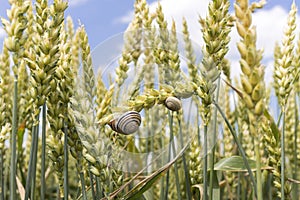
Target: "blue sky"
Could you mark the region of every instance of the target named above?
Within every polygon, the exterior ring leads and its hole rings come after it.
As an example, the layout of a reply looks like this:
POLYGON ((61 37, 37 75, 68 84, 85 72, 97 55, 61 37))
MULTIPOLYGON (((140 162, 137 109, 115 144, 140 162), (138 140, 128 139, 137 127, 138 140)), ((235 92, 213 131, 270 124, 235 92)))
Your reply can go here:
MULTIPOLYGON (((119 19, 127 15, 133 8, 134 0, 70 0, 70 5, 66 12, 66 14, 71 16, 76 24, 79 20, 84 24, 87 31, 92 48, 106 39, 115 34, 117 34, 125 30, 127 26, 127 23, 121 23, 119 19)), ((274 7, 279 5, 288 10, 292 1, 293 0, 269 0, 267 5, 264 9, 270 9, 274 7)), ((9 7, 8 0, 0 0, 0 16, 6 18, 6 11, 9 7)), ((146 2, 150 4, 157 1, 151 0, 146 2)), ((0 34, 0 42, 2 43, 3 38, 1 38, 1 32, 0 34)), ((200 2, 207 0, 196 0, 200 2)), ((173 7, 176 7, 176 3, 174 3, 173 7)), ((178 0, 172 0, 175 2, 178 0)))
MULTIPOLYGON (((79 19, 83 25, 84 24, 88 34, 90 42, 92 47, 95 47, 96 45, 112 35, 119 33, 125 30, 128 24, 120 23, 117 19, 125 15, 133 9, 134 0, 70 0, 70 5, 66 11, 66 15, 70 15, 73 19, 74 23, 78 24, 79 19)), ((0 0, 0 16, 6 18, 6 10, 10 8, 8 0, 0 0)), ((0 42, 2 43, 2 38, 0 38, 0 42)))
MULTIPOLYGON (((127 27, 132 15, 134 0, 69 0, 70 4, 65 15, 70 15, 77 26, 79 21, 84 24, 89 37, 90 44, 92 49, 112 36, 123 32, 127 27)), ((275 41, 280 41, 282 37, 283 32, 286 22, 289 9, 293 0, 268 0, 266 6, 262 9, 254 13, 253 18, 253 23, 257 28, 257 46, 264 49, 264 58, 263 63, 266 67, 267 81, 271 80, 271 74, 273 62, 272 59, 275 41)), ((166 17, 169 22, 173 19, 177 22, 178 32, 181 28, 181 22, 183 15, 187 19, 192 39, 201 44, 201 39, 200 26, 198 22, 198 18, 199 14, 204 17, 206 13, 207 7, 209 0, 160 0, 166 17)), ((233 70, 233 76, 240 74, 238 63, 239 57, 236 47, 236 43, 239 39, 234 28, 231 35, 232 39, 228 56, 232 64, 233 70)), ((8 0, 0 0, 0 16, 6 18, 6 11, 9 7, 8 0)), ((158 0, 147 0, 150 5, 150 10, 154 10, 158 0)), ((1 26, 0 31, 0 45, 3 43, 4 31, 1 26)), ((300 7, 300 0, 295 0, 296 4, 300 7)), ((298 25, 300 17, 298 13, 298 25)), ((235 1, 231 0, 231 4, 235 1)))

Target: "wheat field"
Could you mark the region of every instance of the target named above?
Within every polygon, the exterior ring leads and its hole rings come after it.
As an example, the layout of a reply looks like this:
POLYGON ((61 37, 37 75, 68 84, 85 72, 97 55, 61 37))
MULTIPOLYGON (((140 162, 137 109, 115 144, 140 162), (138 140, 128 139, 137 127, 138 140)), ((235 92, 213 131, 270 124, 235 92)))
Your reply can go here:
POLYGON ((264 9, 265 1, 251 2, 244 0, 235 0, 233 13, 229 12, 230 0, 210 0, 207 15, 199 17, 199 29, 202 33, 204 44, 200 46, 191 40, 188 23, 184 18, 182 24, 168 23, 162 7, 159 3, 155 11, 151 13, 146 0, 136 0, 134 4, 134 16, 125 32, 119 36, 123 41, 121 54, 114 57, 109 66, 100 67, 96 70, 94 57, 103 55, 106 50, 92 51, 84 25, 75 25, 71 17, 64 16, 69 2, 62 0, 35 0, 8 0, 11 6, 2 20, 2 25, 6 33, 0 56, 0 200, 33 199, 144 199, 148 200, 185 199, 205 200, 232 199, 282 199, 299 200, 300 134, 299 118, 300 98, 300 40, 296 31, 297 6, 293 1, 282 35, 282 40, 275 44, 272 76, 274 81, 268 84, 265 79, 265 67, 262 62, 264 55, 263 50, 256 48, 257 32, 252 20, 252 13, 259 9, 264 9), (239 55, 239 65, 241 72, 239 77, 231 77, 232 63, 227 57, 231 39, 230 34, 233 29, 238 31, 239 40, 236 45, 239 55))

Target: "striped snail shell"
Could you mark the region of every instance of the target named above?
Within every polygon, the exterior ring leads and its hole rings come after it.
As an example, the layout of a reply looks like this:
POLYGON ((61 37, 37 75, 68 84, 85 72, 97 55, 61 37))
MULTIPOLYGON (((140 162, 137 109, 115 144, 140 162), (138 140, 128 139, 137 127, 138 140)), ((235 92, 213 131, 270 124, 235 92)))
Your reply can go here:
POLYGON ((141 123, 141 117, 139 113, 135 111, 128 111, 116 119, 113 120, 108 123, 112 129, 113 130, 119 133, 127 135, 131 134, 137 131, 141 123))
POLYGON ((181 101, 178 98, 172 96, 168 97, 165 101, 165 105, 168 109, 173 111, 177 111, 181 109, 182 105, 181 101))

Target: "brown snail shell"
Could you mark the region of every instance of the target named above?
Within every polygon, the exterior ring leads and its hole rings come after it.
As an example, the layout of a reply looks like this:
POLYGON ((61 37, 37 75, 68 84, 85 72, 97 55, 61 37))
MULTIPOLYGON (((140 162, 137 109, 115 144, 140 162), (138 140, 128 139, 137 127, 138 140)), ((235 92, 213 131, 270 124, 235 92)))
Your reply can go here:
POLYGON ((139 113, 135 111, 128 111, 116 119, 112 120, 109 124, 112 129, 113 130, 119 133, 127 135, 131 134, 137 131, 138 130, 141 123, 141 117, 139 113))
POLYGON ((181 109, 182 105, 181 101, 176 97, 171 96, 169 97, 165 100, 165 105, 168 109, 173 111, 177 111, 181 109))

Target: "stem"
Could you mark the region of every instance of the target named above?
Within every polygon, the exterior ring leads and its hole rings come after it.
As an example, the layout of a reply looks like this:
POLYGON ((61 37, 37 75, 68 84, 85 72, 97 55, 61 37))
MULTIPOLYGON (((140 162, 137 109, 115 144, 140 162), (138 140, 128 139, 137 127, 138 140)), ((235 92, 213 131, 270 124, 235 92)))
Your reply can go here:
POLYGON ((272 174, 269 174, 268 176, 267 185, 269 189, 268 190, 268 198, 271 199, 272 199, 272 174))
MULTIPOLYGON (((112 192, 113 190, 113 182, 110 180, 114 180, 112 178, 112 170, 109 170, 109 168, 107 165, 108 174, 107 183, 109 187, 109 193, 108 194, 112 192)), ((129 190, 133 188, 133 186, 131 183, 128 188, 129 190)), ((127 168, 129 169, 128 165, 127 168)), ((97 199, 92 199, 95 200, 97 199)))
POLYGON ((80 179, 82 188, 82 194, 83 200, 87 200, 87 198, 85 188, 85 183, 84 176, 83 172, 80 172, 79 175, 80 175, 80 179))
POLYGON ((245 187, 241 187, 241 199, 244 200, 248 199, 247 194, 247 192, 249 188, 248 187, 247 180, 244 178, 246 177, 243 178, 244 182, 242 184, 244 185, 241 185, 245 187))
MULTIPOLYGON (((168 113, 169 120, 170 134, 169 144, 172 143, 172 135, 173 137, 172 126, 173 120, 171 116, 170 115, 170 110, 168 113)), ((166 186, 165 195, 165 199, 168 199, 169 182, 170 171, 168 170, 166 178, 166 186)), ((172 148, 171 150, 171 145, 169 145, 169 151, 168 158, 168 162, 170 162, 171 158, 171 154, 172 148)))
MULTIPOLYGON (((149 149, 149 146, 148 142, 150 135, 150 127, 153 127, 151 126, 150 126, 149 111, 150 110, 145 110, 145 118, 147 125, 147 131, 146 129, 147 133, 147 138, 145 139, 146 141, 146 151, 148 151, 149 149)), ((145 165, 148 166, 147 159, 147 157, 145 157, 145 165)), ((148 167, 147 166, 146 171, 148 171, 148 167)), ((150 144, 151 148, 152 146, 152 144, 150 144)), ((150 150, 151 152, 153 149, 150 150)))
POLYGON ((37 137, 35 131, 35 125, 32 129, 32 140, 30 148, 30 157, 28 167, 28 171, 26 181, 25 192, 25 196, 24 200, 28 200, 29 196, 29 192, 31 185, 31 178, 32 178, 31 174, 33 170, 32 169, 34 158, 33 160, 34 155, 35 141, 36 139, 35 138, 37 137))
MULTIPOLYGON (((213 145, 211 154, 210 159, 210 173, 209 196, 209 200, 212 200, 213 198, 213 174, 215 173, 214 168, 215 149, 215 148, 217 128, 217 110, 215 106, 214 111, 214 115, 213 120, 214 118, 213 125, 213 134, 212 145, 213 145)), ((216 99, 215 101, 218 103, 219 98, 220 86, 220 80, 221 80, 220 76, 219 76, 217 84, 216 99)))
MULTIPOLYGON (((160 187, 160 200, 164 200, 165 189, 164 186, 165 177, 164 176, 161 178, 160 187)), ((161 137, 160 136, 161 140, 161 146, 163 150, 164 147, 164 143, 163 139, 165 138, 161 137)), ((161 161, 163 166, 164 159, 164 156, 162 156, 162 160, 161 161)))
POLYGON ((32 171, 33 175, 32 173, 31 185, 32 183, 31 192, 31 200, 34 200, 35 198, 35 194, 34 196, 35 191, 36 187, 35 189, 36 177, 36 170, 37 160, 38 144, 39 127, 39 124, 35 126, 35 134, 36 134, 34 146, 33 159, 32 171))
POLYGON ((214 104, 220 113, 222 117, 225 121, 225 122, 228 127, 230 131, 233 136, 235 143, 236 143, 241 154, 245 165, 247 169, 251 180, 255 191, 255 196, 257 196, 257 190, 256 181, 255 181, 253 173, 250 167, 247 159, 243 148, 233 128, 230 123, 226 117, 224 113, 218 104, 214 102, 214 104))
POLYGON ((207 186, 208 182, 207 171, 207 164, 208 166, 207 159, 207 130, 208 132, 207 127, 208 129, 207 125, 204 125, 204 158, 203 175, 203 194, 204 198, 202 199, 206 200, 208 199, 207 196, 207 186))
POLYGON ((201 143, 201 140, 200 133, 201 135, 200 130, 200 126, 199 122, 200 124, 199 119, 199 108, 197 108, 197 119, 196 117, 197 121, 197 135, 198 145, 202 144, 201 143))
MULTIPOLYGON (((95 200, 96 199, 94 187, 93 175, 89 169, 88 171, 90 182, 92 195, 92 199, 95 200)), ((89 165, 88 163, 90 169, 91 165, 89 162, 89 165)))
POLYGON ((279 127, 282 116, 283 112, 281 111, 278 118, 277 123, 277 127, 279 127))
POLYGON ((41 199, 44 200, 45 198, 46 189, 45 172, 45 163, 46 157, 45 159, 46 151, 46 104, 45 102, 43 106, 42 117, 42 144, 41 167, 41 199))
POLYGON ((67 136, 68 132, 68 131, 66 123, 65 122, 64 131, 64 199, 66 199, 67 200, 68 198, 69 191, 68 190, 69 187, 68 182, 68 134, 67 136))
POLYGON ((285 198, 284 185, 285 187, 285 107, 283 107, 282 114, 283 122, 282 126, 281 143, 281 200, 284 200, 285 198))
POLYGON ((256 162, 256 167, 257 169, 256 174, 257 178, 256 176, 257 184, 257 198, 258 200, 262 200, 263 199, 262 188, 262 178, 261 167, 261 163, 260 158, 261 160, 259 148, 259 143, 258 143, 256 138, 254 138, 255 146, 256 162))
POLYGON ((164 177, 162 177, 160 184, 160 200, 164 200, 164 177))
MULTIPOLYGON (((242 188, 244 186, 242 185, 244 180, 245 180, 244 177, 243 178, 241 172, 238 172, 238 180, 237 191, 238 189, 237 199, 242 199, 243 197, 243 193, 242 195, 243 190, 242 188)), ((243 140, 243 134, 239 134, 238 136, 238 140, 242 142, 243 140)), ((237 119, 238 115, 237 112, 235 110, 235 116, 237 119)), ((236 102, 234 97, 233 100, 234 98, 235 108, 237 108, 236 102)), ((237 132, 241 132, 240 131, 239 127, 236 128, 237 132)), ((240 155, 239 151, 238 153, 237 151, 237 155, 240 155)), ((242 146, 242 143, 241 144, 242 146)))
POLYGON ((242 173, 238 172, 238 178, 237 193, 237 199, 242 199, 240 198, 241 194, 241 174, 242 173))
POLYGON ((4 172, 3 167, 4 167, 3 163, 4 159, 3 158, 4 150, 3 148, 0 152, 0 176, 1 186, 0 190, 1 192, 0 199, 3 200, 4 200, 4 181, 3 172, 4 174, 3 170, 4 172))
MULTIPOLYGON (((293 174, 293 179, 298 180, 297 173, 297 162, 298 164, 297 155, 298 154, 297 147, 298 149, 297 142, 298 138, 297 134, 298 124, 299 123, 298 116, 298 108, 299 107, 295 106, 295 113, 294 117, 295 117, 294 136, 294 144, 293 142, 294 150, 293 157, 294 161, 293 174)), ((297 199, 298 197, 298 184, 293 184, 293 199, 297 199)), ((295 101, 296 102, 297 102, 297 98, 296 94, 294 95, 295 101)))
POLYGON ((98 177, 96 177, 96 197, 97 199, 101 199, 102 197, 102 191, 101 187, 100 178, 98 177))
MULTIPOLYGON (((181 192, 180 185, 179 181, 178 168, 176 161, 174 164, 175 176, 176 183, 177 195, 177 199, 179 200, 183 199, 181 197, 180 190, 181 192)), ((172 149, 175 150, 175 147, 173 141, 172 144, 172 149)))
POLYGON ((11 168, 10 175, 10 198, 11 200, 15 200, 16 198, 16 156, 17 158, 16 151, 16 141, 17 129, 18 125, 17 118, 18 112, 17 114, 18 100, 18 78, 15 74, 14 84, 14 88, 13 105, 13 111, 12 115, 13 115, 12 123, 11 150, 11 157, 10 170, 11 168))
POLYGON ((194 96, 193 95, 189 105, 188 116, 187 123, 186 123, 188 127, 190 125, 191 117, 192 108, 193 104, 193 100, 194 96))
MULTIPOLYGON (((175 155, 175 152, 176 154, 174 141, 173 128, 173 112, 171 116, 170 114, 170 110, 169 112, 169 120, 170 126, 169 124, 170 130, 170 140, 172 147, 172 151, 175 155)), ((177 162, 174 163, 175 177, 176 183, 177 195, 177 199, 180 200, 181 200, 180 189, 179 177, 178 173, 178 169, 177 162)))
MULTIPOLYGON (((184 169, 185 178, 186 178, 185 182, 186 188, 186 192, 187 198, 188 200, 192 199, 191 189, 190 182, 190 178, 188 168, 186 161, 185 154, 183 154, 182 157, 184 169)), ((181 148, 185 147, 184 146, 183 141, 182 131, 181 122, 182 121, 178 120, 179 124, 179 128, 180 140, 181 148)))

